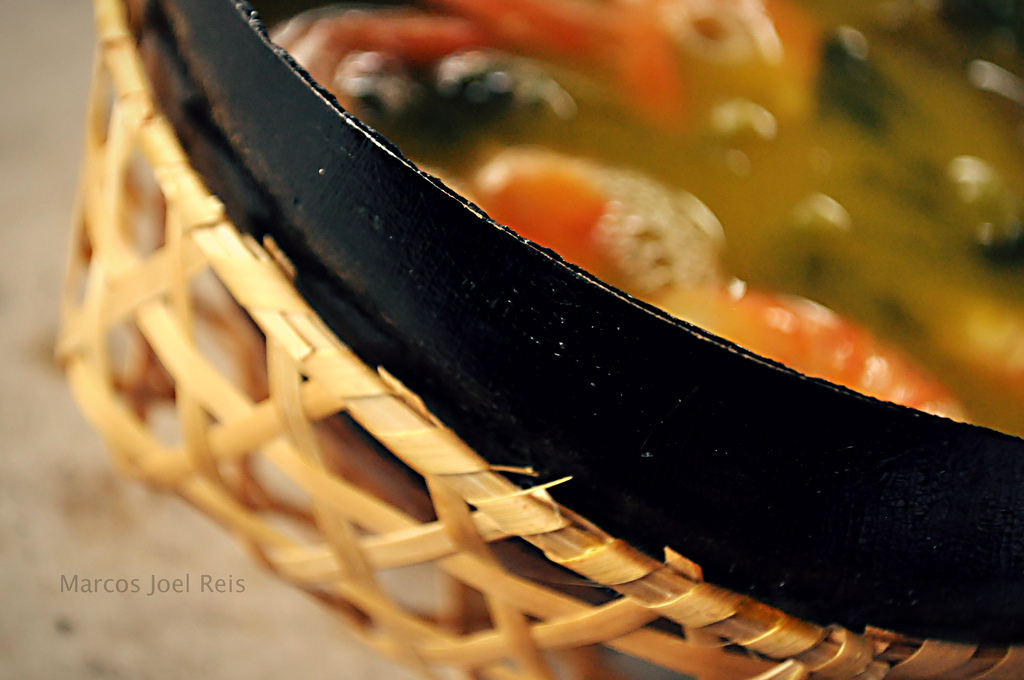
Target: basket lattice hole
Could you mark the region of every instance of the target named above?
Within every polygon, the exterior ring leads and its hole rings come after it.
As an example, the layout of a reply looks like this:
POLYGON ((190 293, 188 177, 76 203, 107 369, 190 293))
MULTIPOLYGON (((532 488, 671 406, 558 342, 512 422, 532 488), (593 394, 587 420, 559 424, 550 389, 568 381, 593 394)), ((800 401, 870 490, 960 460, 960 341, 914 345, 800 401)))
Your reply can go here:
POLYGON ((443 576, 433 564, 427 563, 376 571, 376 579, 381 591, 393 602, 407 612, 423 620, 431 622, 437 621, 446 604, 444 600, 446 594, 443 585, 443 576))
POLYGON ((157 401, 148 405, 145 417, 145 421, 150 430, 162 444, 169 448, 178 448, 182 443, 182 430, 178 413, 173 402, 157 401))
POLYGON ((330 611, 340 618, 348 628, 348 632, 352 632, 363 637, 368 640, 371 636, 377 634, 376 625, 372 616, 364 610, 343 597, 325 588, 318 588, 308 587, 303 589, 317 600, 326 605, 330 611))
POLYGON ((350 482, 420 522, 429 522, 437 519, 426 485, 422 477, 394 455, 348 415, 343 412, 323 420, 318 427, 325 465, 331 473, 350 482))
POLYGON ((123 206, 124 212, 123 239, 141 259, 154 252, 164 245, 166 234, 166 201, 158 186, 153 172, 140 151, 136 148, 126 169, 123 206))
POLYGON ((546 588, 570 595, 576 599, 594 605, 604 604, 620 597, 615 591, 587 579, 572 571, 552 562, 537 548, 521 538, 508 538, 490 545, 492 553, 506 570, 546 588))
MULTIPOLYGON (((546 666, 548 677, 554 680, 626 680, 620 676, 606 672, 595 663, 596 657, 586 653, 583 648, 541 652, 540 657, 541 663, 546 666)), ((532 669, 524 668, 520 661, 512 659, 506 659, 482 669, 471 677, 475 679, 486 680, 501 678, 518 678, 522 680, 539 680, 542 676, 532 669)))
MULTIPOLYGON (((557 680, 628 680, 623 676, 618 674, 604 666, 604 655, 601 647, 594 645, 589 646, 549 651, 543 654, 544 661, 548 664, 557 680)), ((647 680, 641 676, 635 680, 647 680)))
POLYGON ((107 336, 107 354, 112 374, 114 388, 119 392, 132 412, 149 427, 158 440, 170 448, 181 444, 181 432, 174 406, 175 390, 174 379, 136 324, 130 321, 111 328, 107 336))
POLYGON ((632 656, 618 652, 606 647, 601 647, 597 653, 600 659, 596 666, 602 669, 603 675, 596 676, 602 680, 615 678, 622 680, 693 680, 690 676, 680 673, 632 656))
POLYGON ((189 284, 192 310, 192 337, 196 350, 227 380, 243 394, 255 402, 265 399, 268 394, 265 353, 265 339, 251 318, 234 300, 218 277, 210 270, 206 269, 194 275, 189 284))
POLYGON ((309 535, 306 530, 314 525, 313 504, 308 492, 274 464, 261 455, 246 456, 239 466, 240 480, 239 499, 249 507, 255 510, 279 515, 303 526, 303 534, 307 539, 309 535))
POLYGON ((482 592, 459 580, 452 578, 447 578, 442 583, 445 595, 442 609, 439 612, 439 623, 444 627, 452 632, 463 635, 494 629, 494 623, 491 617, 485 596, 482 592))

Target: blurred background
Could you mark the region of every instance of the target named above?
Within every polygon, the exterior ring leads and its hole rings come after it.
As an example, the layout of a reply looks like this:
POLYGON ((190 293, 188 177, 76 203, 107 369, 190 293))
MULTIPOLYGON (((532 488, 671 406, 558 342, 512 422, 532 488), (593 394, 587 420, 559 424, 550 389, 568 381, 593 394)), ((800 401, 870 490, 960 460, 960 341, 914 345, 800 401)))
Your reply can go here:
POLYGON ((69 224, 80 160, 84 113, 93 52, 92 7, 88 0, 3 1, 0 5, 0 81, 6 94, 0 113, 0 601, 0 678, 204 678, 257 680, 263 678, 408 678, 404 672, 374 657, 348 635, 333 617, 305 595, 273 578, 241 552, 225 532, 180 500, 117 477, 98 438, 76 409, 62 375, 52 357, 69 224), (74 577, 139 579, 143 593, 61 593, 61 577, 74 577), (245 580, 245 593, 199 594, 193 584, 200 573, 245 580), (151 578, 180 579, 189 572, 193 585, 190 593, 147 596, 151 578))

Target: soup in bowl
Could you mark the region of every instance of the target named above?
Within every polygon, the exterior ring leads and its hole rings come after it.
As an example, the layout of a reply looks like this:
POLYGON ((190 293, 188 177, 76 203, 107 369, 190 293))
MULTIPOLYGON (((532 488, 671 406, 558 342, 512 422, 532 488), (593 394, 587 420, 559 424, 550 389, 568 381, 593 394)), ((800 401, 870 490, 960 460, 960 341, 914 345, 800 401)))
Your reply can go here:
POLYGON ((1024 166, 1021 137, 1024 73, 1013 22, 990 7, 910 2, 847 3, 655 1, 637 2, 483 2, 439 0, 414 8, 337 8, 299 16, 276 30, 276 39, 351 111, 381 130, 413 159, 455 186, 498 221, 626 291, 762 355, 869 395, 1019 434, 1024 433, 1024 228, 1021 219, 1024 166))

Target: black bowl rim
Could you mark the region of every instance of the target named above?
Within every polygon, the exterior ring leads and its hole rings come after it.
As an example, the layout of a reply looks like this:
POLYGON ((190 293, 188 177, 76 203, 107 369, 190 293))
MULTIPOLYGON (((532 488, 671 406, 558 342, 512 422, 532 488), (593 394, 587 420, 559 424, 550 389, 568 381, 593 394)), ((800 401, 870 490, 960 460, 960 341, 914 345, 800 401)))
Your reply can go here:
POLYGON ((654 556, 666 545, 702 564, 708 579, 818 623, 884 627, 914 636, 989 643, 1024 642, 1024 440, 874 400, 791 371, 637 301, 487 219, 481 211, 414 167, 395 146, 347 113, 270 40, 251 6, 232 0, 139 0, 132 17, 158 98, 195 166, 226 205, 232 221, 259 239, 269 234, 297 266, 296 287, 328 325, 369 364, 383 366, 421 396, 434 413, 491 463, 536 468, 542 481, 573 475, 553 493, 560 502, 654 556))

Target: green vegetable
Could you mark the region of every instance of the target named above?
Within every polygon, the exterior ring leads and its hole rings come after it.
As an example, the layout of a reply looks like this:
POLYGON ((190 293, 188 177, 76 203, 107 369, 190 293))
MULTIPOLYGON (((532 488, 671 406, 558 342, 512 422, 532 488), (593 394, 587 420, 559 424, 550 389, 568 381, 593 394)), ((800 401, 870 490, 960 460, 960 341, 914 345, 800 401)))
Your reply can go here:
POLYGON ((903 101, 897 86, 871 62, 863 36, 849 29, 841 29, 824 43, 822 53, 822 64, 818 91, 820 110, 823 116, 840 116, 846 118, 879 137, 889 131, 891 119, 903 101))

